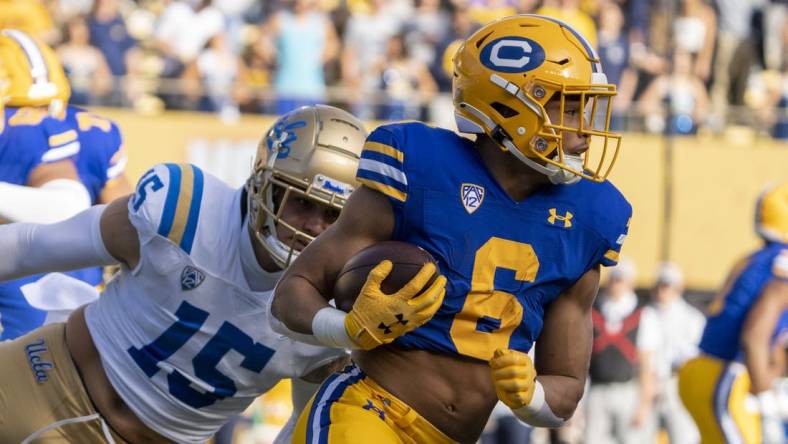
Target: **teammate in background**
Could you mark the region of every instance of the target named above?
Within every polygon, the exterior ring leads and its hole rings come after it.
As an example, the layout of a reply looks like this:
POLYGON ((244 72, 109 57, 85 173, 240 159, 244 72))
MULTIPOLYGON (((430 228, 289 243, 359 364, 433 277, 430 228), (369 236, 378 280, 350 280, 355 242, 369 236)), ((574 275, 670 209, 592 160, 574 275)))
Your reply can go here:
MULTIPOLYGON (((15 125, 54 125, 65 128, 60 142, 64 152, 73 152, 79 178, 90 194, 90 204, 106 203, 122 195, 130 194, 132 190, 123 173, 126 161, 123 151, 120 131, 114 123, 76 107, 67 106, 70 90, 65 74, 53 51, 46 44, 20 31, 5 28, 0 33, 0 58, 6 69, 10 84, 8 101, 9 119, 15 125)), ((55 313, 61 313, 95 299, 99 291, 89 289, 103 283, 103 273, 100 266, 63 274, 30 276, 17 281, 0 284, 0 310, 6 327, 0 339, 12 339, 59 318, 55 313), (69 289, 69 291, 51 291, 56 288, 69 289)), ((39 207, 39 211, 50 211, 54 204, 39 207)), ((33 222, 48 222, 45 220, 29 220, 33 222)))
POLYGON ((368 137, 356 177, 363 184, 349 200, 338 221, 306 249, 286 272, 275 292, 273 313, 294 336, 332 346, 353 348, 354 367, 328 378, 299 419, 293 442, 445 443, 475 441, 499 398, 521 419, 535 426, 558 427, 571 416, 583 392, 591 347, 591 307, 598 288, 599 266, 615 264, 627 230, 632 208, 618 190, 605 180, 616 157, 621 138, 609 132, 610 102, 616 87, 607 83, 595 53, 584 38, 564 23, 540 16, 520 15, 490 23, 467 39, 455 55, 453 95, 459 130, 478 135, 475 143, 451 132, 414 122, 381 126, 368 137), (338 271, 358 250, 387 239, 409 242, 424 248, 436 258, 442 277, 420 294, 435 267, 429 264, 394 297, 382 294, 379 285, 392 267, 386 260, 373 270, 349 314, 327 305, 338 271), (534 364, 526 354, 538 338, 534 364), (417 293, 421 306, 409 299, 417 293))
POLYGON ((159 164, 140 179, 135 194, 104 206, 96 206, 64 222, 51 225, 15 224, 0 227, 0 280, 38 272, 120 263, 122 268, 97 301, 74 312, 67 322, 44 326, 23 337, 0 344, 0 398, 4 427, 0 427, 0 442, 29 442, 53 435, 71 443, 107 441, 200 443, 208 440, 228 418, 243 411, 253 399, 285 377, 317 384, 339 364, 347 363, 345 351, 301 344, 273 332, 266 321, 272 289, 282 270, 302 248, 334 221, 354 186, 354 174, 366 134, 361 123, 347 112, 327 106, 304 107, 280 118, 261 141, 255 167, 245 186, 234 190, 192 165, 159 164))
MULTIPOLYGON (((15 93, 13 72, 18 66, 0 56, 0 109, 3 118, 0 124, 0 223, 17 222, 50 223, 65 219, 89 207, 90 203, 89 193, 80 181, 75 163, 80 149, 76 134, 62 122, 50 118, 32 122, 19 114, 19 109, 3 106, 15 93)), ((27 322, 16 308, 18 300, 25 300, 18 288, 34 279, 0 285, 0 340, 19 335, 27 322)), ((53 87, 54 83, 65 78, 43 75, 28 90, 32 95, 53 87)), ((0 55, 5 54, 5 41, 0 40, 0 55)))
POLYGON ((762 247, 738 263, 731 271, 711 307, 699 347, 702 355, 687 362, 679 372, 679 390, 681 398, 699 428, 702 443, 757 443, 778 444, 786 441, 773 383, 785 372, 785 334, 788 330, 788 181, 765 190, 759 198, 755 212, 756 230, 765 243, 762 247), (756 397, 759 411, 753 411, 747 407, 751 395, 756 397))

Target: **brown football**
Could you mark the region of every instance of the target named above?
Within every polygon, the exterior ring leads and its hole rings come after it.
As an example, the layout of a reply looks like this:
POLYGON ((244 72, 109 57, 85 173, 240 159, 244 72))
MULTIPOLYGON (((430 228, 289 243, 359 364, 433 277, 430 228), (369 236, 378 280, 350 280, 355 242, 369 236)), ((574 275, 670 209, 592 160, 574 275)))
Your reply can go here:
MULTIPOLYGON (((381 286, 382 291, 387 294, 395 293, 413 278, 425 263, 430 262, 436 263, 435 259, 426 251, 419 247, 408 243, 396 241, 385 241, 373 245, 360 251, 348 261, 340 272, 333 291, 336 307, 346 312, 350 311, 370 271, 382 261, 388 258, 393 264, 393 268, 381 286)), ((437 277, 437 272, 433 277, 437 277)))

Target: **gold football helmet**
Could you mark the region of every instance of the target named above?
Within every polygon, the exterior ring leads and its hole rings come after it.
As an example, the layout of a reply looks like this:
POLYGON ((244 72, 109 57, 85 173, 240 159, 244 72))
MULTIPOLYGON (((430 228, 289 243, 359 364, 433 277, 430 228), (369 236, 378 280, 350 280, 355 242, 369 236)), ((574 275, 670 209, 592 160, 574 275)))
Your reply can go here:
POLYGON ((458 130, 468 133, 486 134, 521 161, 549 177, 553 183, 575 183, 580 177, 599 182, 604 181, 616 160, 621 140, 620 136, 610 131, 612 99, 616 94, 616 85, 608 84, 597 56, 590 44, 576 31, 561 21, 537 15, 519 15, 501 19, 482 27, 461 45, 454 58, 453 96, 458 130), (583 136, 590 136, 590 150, 581 156, 565 156, 562 141, 562 131, 574 131, 583 136), (579 100, 584 116, 577 127, 569 126, 564 120, 564 105, 571 100, 579 100), (544 106, 551 100, 560 101, 561 119, 557 122, 551 121, 544 106), (594 148, 601 142, 601 153, 594 148))
POLYGON ((355 174, 367 133, 361 121, 341 109, 324 105, 302 107, 279 118, 267 132, 259 144, 252 174, 246 184, 250 225, 260 242, 279 266, 286 267, 300 253, 296 249, 299 239, 306 244, 314 238, 281 218, 287 200, 293 198, 304 198, 340 210, 356 186, 355 174), (277 238, 277 227, 284 227, 294 233, 293 240, 288 246, 277 238))
POLYGON ((788 182, 784 182, 779 184, 767 187, 761 194, 756 205, 755 218, 756 231, 764 240, 775 242, 788 243, 788 182))
POLYGON ((7 105, 16 107, 33 106, 48 106, 53 113, 60 112, 66 105, 70 97, 70 88, 66 75, 53 50, 43 42, 21 31, 10 29, 0 30, 0 65, 10 81, 9 97, 7 105))

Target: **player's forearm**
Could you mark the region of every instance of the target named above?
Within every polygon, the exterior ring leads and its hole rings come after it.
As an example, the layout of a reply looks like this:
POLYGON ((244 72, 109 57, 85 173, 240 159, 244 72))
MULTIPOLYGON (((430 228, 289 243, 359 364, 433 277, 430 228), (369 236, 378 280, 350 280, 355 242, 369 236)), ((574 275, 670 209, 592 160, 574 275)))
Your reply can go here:
POLYGON ((313 285, 310 281, 300 275, 286 274, 284 278, 279 282, 276 288, 272 305, 272 312, 275 318, 282 322, 287 328, 297 333, 312 335, 312 322, 317 312, 328 306, 327 301, 313 285))
POLYGON ((583 395, 585 380, 569 376, 549 375, 539 375, 537 378, 544 388, 546 401, 555 415, 565 420, 571 418, 575 411, 579 402, 583 395))
POLYGON ((770 354, 768 343, 768 337, 764 340, 759 342, 753 341, 743 341, 743 347, 745 358, 745 362, 751 381, 750 392, 756 394, 771 389, 773 379, 774 375, 770 367, 770 354))
POLYGON ((58 223, 45 225, 41 224, 21 223, 9 224, 0 226, 0 282, 34 274, 55 271, 65 271, 99 265, 107 265, 117 263, 107 250, 101 238, 100 221, 104 206, 98 206, 89 209, 69 219, 58 223))

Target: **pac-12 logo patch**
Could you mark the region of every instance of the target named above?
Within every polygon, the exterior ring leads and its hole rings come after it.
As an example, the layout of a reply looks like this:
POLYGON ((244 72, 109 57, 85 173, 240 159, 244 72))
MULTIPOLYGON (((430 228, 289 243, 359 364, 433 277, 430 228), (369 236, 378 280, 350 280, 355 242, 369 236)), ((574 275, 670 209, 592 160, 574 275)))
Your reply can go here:
POLYGON ((190 266, 186 266, 183 270, 181 276, 181 286, 183 291, 191 290, 196 288, 205 280, 205 275, 199 270, 195 268, 190 266))
POLYGON ((543 48, 533 40, 521 37, 511 36, 496 39, 486 44, 480 54, 480 59, 483 65, 495 71, 510 73, 519 73, 532 70, 542 65, 545 59, 545 52, 543 48))
POLYGON ((474 213, 482 204, 485 194, 485 189, 481 186, 475 184, 463 183, 461 186, 461 200, 466 211, 470 214, 474 213))

